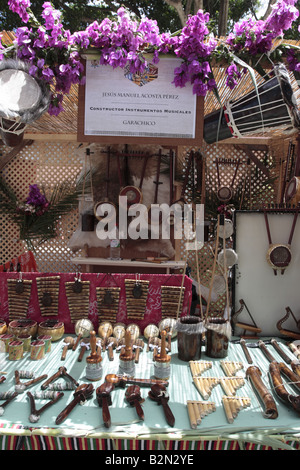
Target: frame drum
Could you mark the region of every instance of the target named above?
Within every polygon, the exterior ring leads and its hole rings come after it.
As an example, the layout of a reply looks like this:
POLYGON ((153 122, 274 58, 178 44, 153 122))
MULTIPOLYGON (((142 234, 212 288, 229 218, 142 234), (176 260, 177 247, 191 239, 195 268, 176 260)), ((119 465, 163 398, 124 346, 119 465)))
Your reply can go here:
POLYGON ((27 124, 31 123, 39 118, 48 108, 50 103, 51 95, 50 91, 45 83, 36 79, 29 74, 29 66, 23 62, 18 60, 8 59, 0 62, 0 134, 2 139, 6 145, 13 147, 20 145, 23 139, 25 129, 27 124))
POLYGON ((274 244, 272 245, 271 245, 267 253, 267 260, 269 264, 274 268, 272 269, 283 269, 287 267, 290 263, 291 261, 291 253, 290 248, 288 245, 278 244, 274 244))
POLYGON ((295 176, 289 182, 285 192, 285 202, 290 204, 293 205, 298 205, 300 201, 300 178, 295 176))
POLYGON ((220 202, 227 202, 231 200, 233 196, 233 192, 231 188, 229 187, 223 186, 218 189, 217 196, 220 202))

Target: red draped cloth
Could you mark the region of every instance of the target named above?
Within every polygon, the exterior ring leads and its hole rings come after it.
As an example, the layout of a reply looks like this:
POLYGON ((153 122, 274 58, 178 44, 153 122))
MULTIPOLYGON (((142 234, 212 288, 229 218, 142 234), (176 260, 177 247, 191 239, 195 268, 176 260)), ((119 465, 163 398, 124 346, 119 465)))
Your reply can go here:
POLYGON ((11 260, 6 262, 4 265, 0 265, 0 272, 6 271, 10 271, 11 265, 16 272, 18 265, 20 265, 21 271, 24 272, 37 272, 37 266, 33 253, 30 251, 28 251, 11 260))
MULTIPOLYGON (((135 321, 127 318, 127 313, 125 283, 125 279, 135 279, 135 274, 126 274, 82 273, 81 278, 82 282, 86 280, 90 281, 89 299, 89 319, 92 321, 96 331, 101 320, 101 314, 98 310, 97 296, 96 287, 120 287, 120 293, 118 311, 116 322, 121 322, 127 324, 134 323, 138 325, 142 332, 147 325, 151 323, 158 324, 162 317, 162 313, 161 290, 162 286, 181 286, 182 280, 182 275, 170 274, 140 274, 140 280, 149 280, 149 286, 147 300, 143 318, 135 321)), ((48 319, 57 319, 65 324, 65 333, 71 334, 75 332, 74 325, 71 320, 70 312, 65 287, 65 283, 74 281, 75 273, 44 273, 22 272, 23 279, 32 279, 32 283, 30 299, 26 318, 36 321, 39 323, 48 319), (38 297, 36 278, 45 276, 60 276, 59 297, 59 307, 57 316, 52 315, 47 317, 41 314, 38 297)), ((0 318, 4 320, 8 323, 10 320, 10 316, 7 285, 7 279, 11 278, 18 279, 19 274, 16 272, 0 272, 0 318)), ((185 275, 184 280, 183 306, 179 316, 183 316, 189 314, 192 295, 192 280, 185 275)))

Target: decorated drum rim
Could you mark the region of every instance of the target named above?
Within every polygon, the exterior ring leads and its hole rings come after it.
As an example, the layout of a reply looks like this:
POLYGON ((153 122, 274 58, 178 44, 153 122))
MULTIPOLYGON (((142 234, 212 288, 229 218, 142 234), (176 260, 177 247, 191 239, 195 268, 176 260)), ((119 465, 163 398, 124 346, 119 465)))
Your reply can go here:
POLYGON ((127 205, 129 206, 135 204, 141 203, 142 201, 142 193, 140 189, 134 186, 132 186, 128 185, 128 186, 123 187, 120 192, 120 196, 126 196, 127 193, 131 192, 135 193, 135 197, 134 200, 129 200, 127 197, 127 205))
POLYGON ((219 200, 223 202, 227 202, 232 198, 233 194, 233 192, 231 188, 227 186, 223 186, 219 188, 217 193, 218 197, 219 200), (228 192, 228 196, 224 197, 220 196, 220 193, 225 190, 224 189, 228 192))
POLYGON ((292 254, 289 245, 281 244, 274 244, 272 245, 271 245, 267 253, 267 260, 270 265, 274 268, 278 269, 287 267, 290 263, 291 262, 292 254), (288 254, 287 261, 279 262, 274 262, 274 251, 283 248, 288 254))
POLYGON ((42 329, 47 329, 51 330, 60 328, 64 326, 64 323, 59 321, 52 325, 48 325, 46 324, 50 321, 48 320, 42 321, 44 322, 39 323, 39 327, 44 328, 42 329))
POLYGON ((298 178, 294 176, 290 181, 287 186, 285 193, 285 201, 288 202, 296 195, 297 191, 297 183, 299 182, 299 178, 298 178))
POLYGON ((9 347, 14 346, 22 346, 23 344, 24 343, 20 340, 14 340, 10 342, 9 343, 8 345, 9 347))
POLYGON ((45 341, 41 340, 36 340, 32 342, 31 345, 32 346, 34 347, 39 346, 43 346, 45 345, 45 341))

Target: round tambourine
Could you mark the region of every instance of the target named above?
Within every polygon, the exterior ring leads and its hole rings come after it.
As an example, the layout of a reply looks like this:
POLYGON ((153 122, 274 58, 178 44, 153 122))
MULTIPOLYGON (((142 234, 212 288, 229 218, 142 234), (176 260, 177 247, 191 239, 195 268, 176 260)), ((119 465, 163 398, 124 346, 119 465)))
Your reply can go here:
POLYGON ((157 325, 153 324, 148 324, 145 328, 143 332, 143 336, 147 339, 160 336, 159 335, 159 329, 157 325))
POLYGON ((279 244, 272 244, 269 248, 266 257, 269 264, 273 269, 284 269, 290 264, 292 255, 291 252, 290 247, 289 245, 279 244))
POLYGON ((131 324, 127 326, 126 331, 129 331, 131 335, 131 340, 135 341, 135 340, 139 338, 140 334, 140 329, 138 325, 134 324, 131 324))
MULTIPOLYGON (((220 225, 219 228, 219 237, 223 239, 223 238, 227 239, 231 237, 232 236, 234 231, 233 224, 232 220, 230 219, 225 218, 224 223, 224 225, 220 225)), ((217 231, 217 226, 216 224, 215 230, 217 231)))
POLYGON ((228 249, 222 250, 219 252, 218 257, 218 263, 222 266, 224 266, 224 261, 226 262, 226 266, 229 268, 230 268, 236 264, 238 260, 238 256, 236 252, 233 249, 229 248, 228 249), (224 259, 225 257, 225 261, 224 259))
POLYGON ((134 186, 126 186, 122 188, 120 192, 120 196, 123 196, 127 198, 127 206, 130 206, 134 204, 138 204, 142 202, 142 193, 140 189, 134 186))
POLYGON ((231 188, 226 186, 225 186, 218 188, 217 196, 220 202, 228 202, 232 199, 233 195, 233 192, 231 188))

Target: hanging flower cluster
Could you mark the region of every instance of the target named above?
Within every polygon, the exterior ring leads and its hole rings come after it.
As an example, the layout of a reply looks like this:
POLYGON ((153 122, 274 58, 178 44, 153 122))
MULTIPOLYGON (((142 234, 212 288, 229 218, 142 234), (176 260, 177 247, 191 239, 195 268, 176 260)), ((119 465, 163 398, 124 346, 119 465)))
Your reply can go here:
POLYGON ((36 216, 40 216, 44 214, 48 210, 49 206, 49 202, 47 200, 45 195, 41 191, 38 185, 34 184, 30 186, 29 193, 25 203, 18 204, 17 211, 29 215, 35 214, 36 216))
MULTIPOLYGON (((96 20, 83 31, 72 34, 64 29, 61 20, 61 13, 48 2, 44 2, 41 24, 36 18, 30 8, 31 4, 30 0, 8 0, 9 8, 19 15, 24 23, 29 25, 17 29, 14 48, 0 46, 0 60, 17 51, 18 58, 30 63, 30 72, 33 76, 43 79, 51 88, 53 93, 48 113, 57 116, 63 109, 63 96, 69 92, 72 84, 84 84, 84 72, 80 57, 80 50, 94 48, 100 53, 100 63, 114 67, 129 67, 131 73, 143 72, 148 65, 143 53, 150 51, 153 55, 152 62, 158 63, 160 55, 172 53, 182 60, 181 65, 174 70, 173 84, 177 87, 184 87, 188 82, 192 84, 194 94, 204 96, 216 87, 211 68, 211 63, 214 59, 227 61, 227 87, 234 88, 243 73, 234 61, 234 56, 240 57, 247 62, 252 57, 270 53, 275 39, 289 29, 299 14, 295 6, 296 0, 278 0, 267 21, 244 20, 236 24, 224 43, 220 43, 208 33, 209 14, 199 10, 196 15, 190 16, 184 28, 176 35, 160 33, 156 21, 145 18, 138 22, 134 20, 126 9, 122 7, 118 10, 116 19, 112 20, 106 18, 99 24, 96 20)), ((285 51, 290 70, 298 70, 300 66, 295 50, 285 51)))

